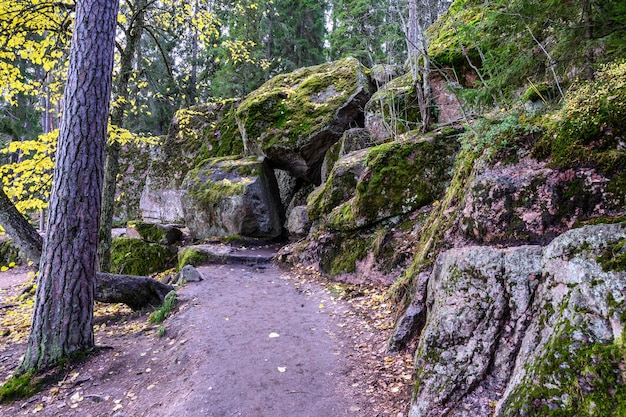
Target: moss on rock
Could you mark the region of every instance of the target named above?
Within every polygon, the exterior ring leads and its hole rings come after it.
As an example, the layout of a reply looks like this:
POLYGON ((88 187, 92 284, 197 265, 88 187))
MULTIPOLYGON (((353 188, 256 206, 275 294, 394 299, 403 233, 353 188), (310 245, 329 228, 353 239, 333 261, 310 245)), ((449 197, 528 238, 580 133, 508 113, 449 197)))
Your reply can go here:
POLYGON ((243 136, 246 152, 250 154, 265 155, 278 167, 290 171, 293 175, 315 181, 316 172, 327 149, 338 140, 341 134, 358 116, 360 109, 369 98, 369 81, 366 76, 366 70, 355 58, 347 58, 342 60, 312 67, 303 68, 291 73, 278 75, 250 94, 238 107, 236 117, 243 136))
POLYGON ((391 142, 372 148, 367 155, 365 171, 358 181, 355 195, 352 199, 333 209, 328 218, 328 226, 338 230, 347 230, 362 227, 395 216, 411 212, 431 203, 442 195, 450 180, 452 168, 459 145, 454 135, 437 135, 433 136, 417 136, 405 141, 391 142))
POLYGON ((513 391, 507 401, 507 407, 500 412, 498 416, 559 417, 579 416, 620 417, 626 415, 626 386, 624 379, 623 365, 626 358, 626 349, 621 341, 605 344, 598 342, 586 345, 572 340, 570 335, 573 330, 567 323, 560 334, 556 334, 546 349, 546 354, 535 363, 527 365, 532 378, 528 378, 513 391))
POLYGON ((198 266, 204 264, 211 258, 208 252, 192 247, 188 247, 180 250, 178 254, 178 262, 177 269, 180 270, 187 265, 198 266))
POLYGON ((161 272, 174 266, 177 250, 174 248, 154 243, 146 242, 142 239, 128 238, 120 238, 113 239, 112 243, 111 266, 111 272, 119 274, 138 275, 149 275, 157 272, 161 272))
POLYGON ((414 130, 421 126, 421 119, 418 101, 418 93, 411 72, 394 79, 379 89, 372 97, 365 107, 366 126, 372 133, 374 137, 380 141, 390 137, 394 138, 398 135, 414 130))

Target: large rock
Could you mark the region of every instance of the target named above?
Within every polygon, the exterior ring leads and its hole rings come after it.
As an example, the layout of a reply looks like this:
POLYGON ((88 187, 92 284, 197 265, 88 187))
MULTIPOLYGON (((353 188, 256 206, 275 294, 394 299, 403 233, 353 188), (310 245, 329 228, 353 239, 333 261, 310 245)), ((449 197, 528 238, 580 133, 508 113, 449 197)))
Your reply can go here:
POLYGON ((244 237, 265 238, 275 238, 282 234, 284 216, 274 173, 263 157, 251 157, 245 158, 225 157, 208 159, 201 167, 190 170, 182 186, 184 190, 182 200, 185 222, 190 231, 191 236, 196 239, 205 239, 215 236, 227 236, 236 235, 244 237))
POLYGON ((237 103, 234 99, 201 105, 180 110, 176 113, 167 136, 162 143, 153 149, 149 170, 141 196, 140 207, 143 219, 150 222, 161 223, 181 223, 184 217, 181 200, 182 192, 181 185, 188 171, 207 158, 241 154, 243 150, 243 143, 233 114, 237 103))
POLYGON ((321 186, 317 188, 309 195, 307 203, 308 216, 312 220, 317 220, 329 214, 332 209, 349 200, 354 195, 359 179, 365 170, 365 165, 370 149, 366 149, 350 153, 336 162, 327 180, 321 186))
POLYGON ((512 165, 498 165, 484 168, 476 175, 470 186, 461 213, 461 227, 465 234, 477 243, 504 244, 510 245, 522 242, 544 244, 550 241, 556 236, 571 228, 575 223, 587 220, 593 217, 613 215, 624 211, 618 197, 607 190, 610 180, 592 168, 585 168, 561 170, 550 167, 545 163, 527 157, 512 165))
POLYGON ((559 415, 619 415, 626 407, 623 369, 626 352, 623 336, 626 322, 626 252, 626 224, 589 226, 569 231, 553 240, 547 247, 527 246, 499 249, 487 247, 469 247, 449 250, 440 255, 428 282, 427 297, 427 316, 415 357, 416 385, 409 416, 414 417, 465 416, 484 417, 559 415))
POLYGON ((114 210, 114 220, 123 222, 129 220, 136 219, 141 217, 141 212, 140 208, 142 191, 145 186, 151 159, 150 143, 146 141, 142 143, 130 142, 122 145, 119 160, 119 172, 116 190, 116 194, 114 210))
POLYGON ((371 86, 364 67, 355 58, 347 58, 342 60, 317 66, 300 69, 292 73, 276 76, 248 96, 239 106, 236 113, 238 125, 242 133, 246 152, 250 155, 265 155, 275 167, 289 171, 295 176, 317 184, 320 183, 320 168, 324 155, 330 146, 337 142, 345 130, 354 125, 362 125, 362 109, 371 96, 371 86))
POLYGON ((393 217, 412 212, 433 202, 443 194, 451 177, 451 172, 459 146, 458 142, 450 131, 429 136, 417 136, 409 135, 406 139, 380 145, 370 149, 367 155, 365 169, 359 178, 352 198, 336 207, 326 206, 319 212, 328 213, 331 208, 326 224, 334 230, 349 230, 359 228, 393 217))

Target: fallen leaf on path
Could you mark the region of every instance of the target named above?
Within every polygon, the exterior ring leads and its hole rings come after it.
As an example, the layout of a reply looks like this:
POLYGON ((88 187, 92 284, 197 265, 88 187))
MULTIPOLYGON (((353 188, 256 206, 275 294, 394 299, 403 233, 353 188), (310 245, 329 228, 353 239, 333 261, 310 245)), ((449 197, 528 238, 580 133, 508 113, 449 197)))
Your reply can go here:
POLYGON ((279 367, 277 368, 279 372, 284 373, 286 371, 286 367, 279 367))
POLYGON ((279 333, 273 332, 269 334, 269 338, 277 338, 281 335, 277 334, 279 333))

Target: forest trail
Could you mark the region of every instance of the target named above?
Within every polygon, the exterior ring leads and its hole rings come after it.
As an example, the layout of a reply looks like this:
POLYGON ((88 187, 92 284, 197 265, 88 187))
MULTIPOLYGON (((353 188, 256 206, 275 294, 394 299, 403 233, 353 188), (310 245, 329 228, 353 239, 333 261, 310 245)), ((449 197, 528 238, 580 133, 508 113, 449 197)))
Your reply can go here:
MULTIPOLYGON (((239 253, 246 264, 209 265, 198 268, 204 280, 186 284, 178 290, 178 310, 162 324, 165 334, 159 338, 157 326, 146 327, 146 312, 122 314, 112 311, 109 317, 96 319, 96 344, 106 349, 66 371, 60 382, 50 385, 30 399, 0 406, 0 417, 36 414, 41 416, 68 417, 231 417, 301 417, 398 416, 405 412, 410 390, 410 381, 403 379, 401 373, 410 372, 410 364, 401 356, 384 360, 384 332, 378 332, 362 317, 355 313, 350 301, 336 297, 318 281, 285 271, 270 263, 251 262, 250 253, 239 253)), ((7 350, 0 350, 0 379, 10 375, 10 364, 18 364, 25 345, 15 345, 7 350)))

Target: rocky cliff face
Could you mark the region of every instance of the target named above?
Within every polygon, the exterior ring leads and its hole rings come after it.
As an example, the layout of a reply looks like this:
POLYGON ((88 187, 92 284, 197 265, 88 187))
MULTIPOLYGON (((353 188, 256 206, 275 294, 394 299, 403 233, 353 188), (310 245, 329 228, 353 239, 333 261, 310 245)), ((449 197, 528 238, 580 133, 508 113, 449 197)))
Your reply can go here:
POLYGON ((411 417, 460 416, 501 416, 550 415, 551 410, 559 410, 566 415, 609 415, 617 400, 623 400, 626 390, 623 380, 626 348, 622 337, 626 320, 626 253, 621 249, 626 242, 626 225, 589 226, 566 232, 546 246, 522 246, 503 249, 476 246, 449 250, 440 255, 430 276, 424 299, 426 317, 416 354, 416 388, 410 413, 411 417))

